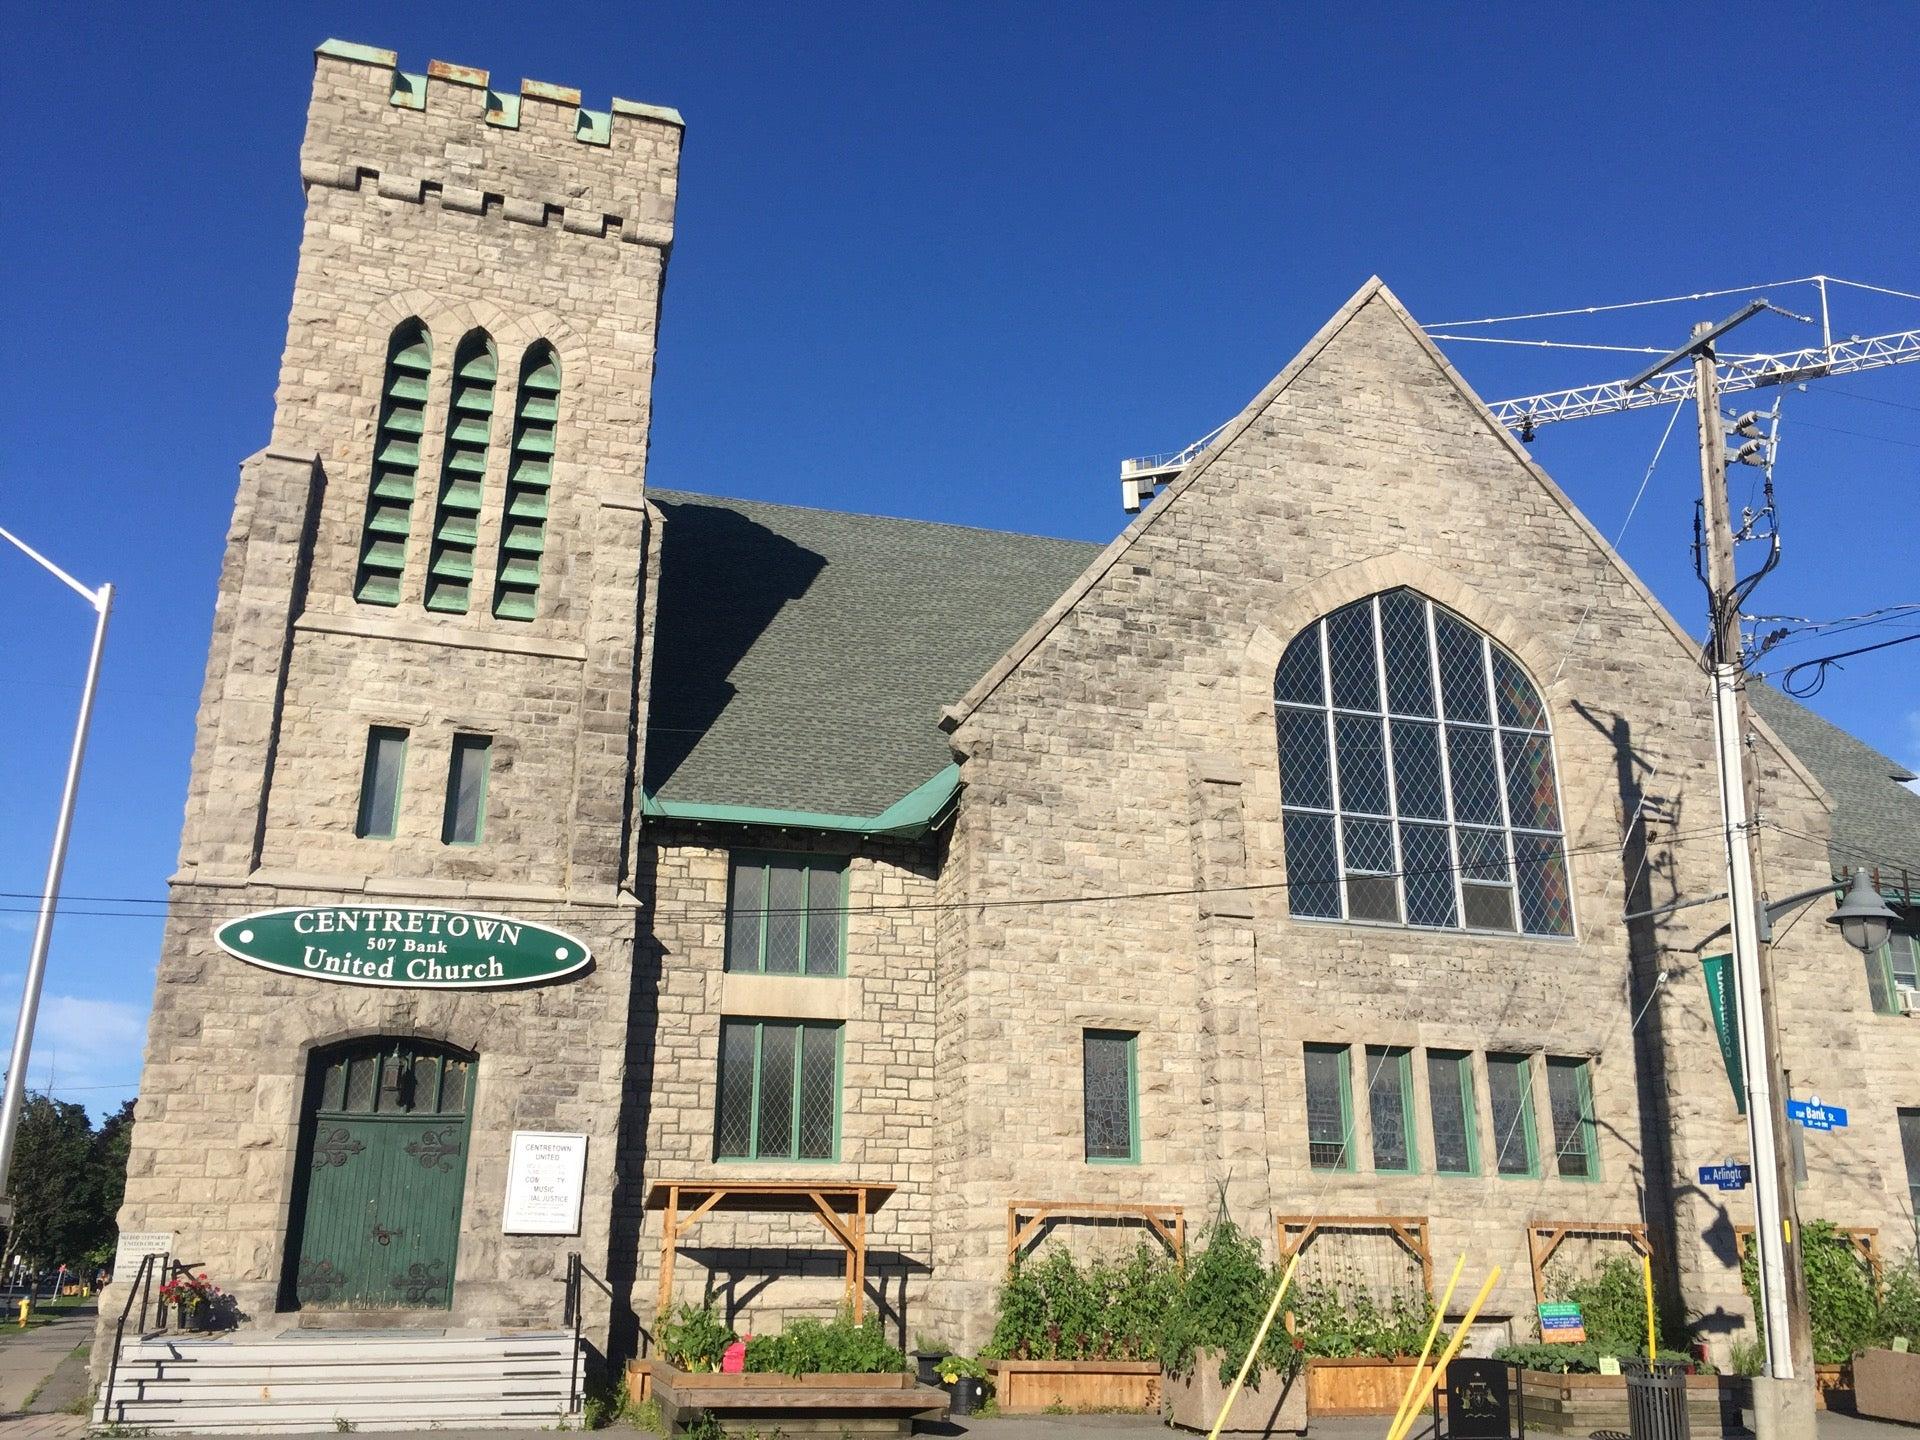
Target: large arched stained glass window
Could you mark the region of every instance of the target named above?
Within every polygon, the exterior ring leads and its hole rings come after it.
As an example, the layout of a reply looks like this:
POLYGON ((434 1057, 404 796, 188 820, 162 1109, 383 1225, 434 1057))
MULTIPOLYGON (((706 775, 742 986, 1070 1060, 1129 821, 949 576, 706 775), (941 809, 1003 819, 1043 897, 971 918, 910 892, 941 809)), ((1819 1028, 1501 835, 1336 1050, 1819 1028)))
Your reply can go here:
POLYGON ((1572 908, 1547 713, 1533 684, 1517 661, 1457 616, 1411 590, 1397 589, 1346 606, 1307 627, 1288 646, 1276 674, 1275 693, 1290 907, 1294 916, 1554 936, 1572 934, 1572 908))

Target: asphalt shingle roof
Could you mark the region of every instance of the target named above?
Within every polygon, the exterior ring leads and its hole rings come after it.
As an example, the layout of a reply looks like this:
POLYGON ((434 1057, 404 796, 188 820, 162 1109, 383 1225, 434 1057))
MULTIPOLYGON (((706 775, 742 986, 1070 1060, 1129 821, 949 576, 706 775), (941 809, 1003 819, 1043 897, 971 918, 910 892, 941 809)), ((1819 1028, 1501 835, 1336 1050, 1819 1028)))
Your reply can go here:
POLYGON ((1900 783, 1915 778, 1910 771, 1770 685, 1750 685, 1748 695, 1754 709, 1827 790, 1835 805, 1830 856, 1835 870, 1879 867, 1884 872, 1913 871, 1920 858, 1920 797, 1900 783))
POLYGON ((645 784, 650 796, 673 802, 873 817, 940 772, 954 758, 938 725, 942 709, 960 697, 1068 587, 1102 547, 1089 543, 649 489, 664 518, 645 784))

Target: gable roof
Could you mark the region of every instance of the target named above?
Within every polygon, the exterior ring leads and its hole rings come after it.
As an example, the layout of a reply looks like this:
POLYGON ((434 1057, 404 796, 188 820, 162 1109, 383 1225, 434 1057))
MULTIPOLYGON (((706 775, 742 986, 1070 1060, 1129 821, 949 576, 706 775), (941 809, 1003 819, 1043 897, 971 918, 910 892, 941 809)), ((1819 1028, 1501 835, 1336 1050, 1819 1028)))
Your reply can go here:
POLYGON ((1099 546, 1049 538, 648 488, 663 518, 650 712, 644 772, 647 811, 658 816, 875 832, 923 830, 958 778, 939 717, 1084 568, 1099 546))
POLYGON ((1752 708, 1816 776, 1834 802, 1830 857, 1835 874, 1861 868, 1882 870, 1884 893, 1903 888, 1898 877, 1920 865, 1920 797, 1902 783, 1916 778, 1911 771, 1830 722, 1771 685, 1755 683, 1746 690, 1752 708))

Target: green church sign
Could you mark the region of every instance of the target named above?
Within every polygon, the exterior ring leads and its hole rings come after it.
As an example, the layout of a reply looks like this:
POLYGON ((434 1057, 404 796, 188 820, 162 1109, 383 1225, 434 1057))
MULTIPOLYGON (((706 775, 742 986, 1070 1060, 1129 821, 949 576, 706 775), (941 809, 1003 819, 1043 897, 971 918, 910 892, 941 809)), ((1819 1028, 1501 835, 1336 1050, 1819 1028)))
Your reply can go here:
POLYGON ((410 906, 331 905, 270 910, 243 916, 216 927, 215 940, 228 953, 262 968, 340 983, 422 989, 474 989, 513 986, 557 979, 581 970, 592 957, 579 939, 557 930, 513 918, 479 912, 410 906))

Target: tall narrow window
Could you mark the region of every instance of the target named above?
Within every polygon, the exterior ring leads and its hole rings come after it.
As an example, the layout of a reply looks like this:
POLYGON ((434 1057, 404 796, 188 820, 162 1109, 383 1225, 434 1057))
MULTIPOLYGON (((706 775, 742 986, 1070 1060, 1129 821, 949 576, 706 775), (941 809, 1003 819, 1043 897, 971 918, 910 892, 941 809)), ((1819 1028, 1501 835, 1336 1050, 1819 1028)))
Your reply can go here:
POLYGON ((1474 1175, 1478 1173, 1476 1122, 1471 1056, 1463 1052, 1428 1050, 1426 1058, 1436 1173, 1444 1175, 1474 1175))
POLYGON ((1287 646, 1274 678, 1289 904, 1294 916, 1453 929, 1467 928, 1563 937, 1572 933, 1571 900, 1546 707, 1520 664, 1457 616, 1409 589, 1394 589, 1347 606, 1310 625, 1287 646))
POLYGON ((1908 931, 1894 930, 1879 948, 1865 957, 1874 1009, 1883 1014, 1902 1014, 1911 1009, 1920 1009, 1920 937, 1908 931))
POLYGON ((843 975, 842 951, 847 863, 845 857, 738 853, 732 856, 725 969, 736 972, 830 977, 843 975))
POLYGON ((1369 1115, 1371 1120, 1373 1161, 1375 1171, 1408 1173, 1418 1169, 1413 1123, 1414 1108, 1410 1051, 1404 1047, 1369 1047, 1366 1053, 1369 1115))
POLYGON ((1553 1124, 1557 1173, 1565 1179, 1598 1179, 1597 1132, 1593 1112, 1590 1065, 1586 1060, 1549 1057, 1547 1063, 1549 1098, 1553 1124))
POLYGON ((1347 1046, 1309 1044, 1304 1048, 1309 1160, 1313 1170, 1351 1170, 1351 1087, 1347 1046))
POLYGON ((471 331, 457 347, 437 510, 424 604, 431 610, 462 614, 469 608, 498 362, 492 342, 484 331, 471 331))
POLYGON ((483 837, 487 793, 490 777, 491 737, 463 734, 453 737, 442 837, 444 844, 477 845, 483 837))
POLYGON ((1899 1130, 1909 1191, 1910 1207, 1916 1214, 1920 1214, 1920 1108, 1903 1108, 1898 1111, 1899 1130))
POLYGON ((501 619, 528 620, 535 619, 550 498, 551 475, 556 446, 560 384, 559 360, 550 344, 541 340, 527 350, 521 366, 508 471, 493 610, 501 619))
POLYGON ((1539 1175, 1530 1058, 1522 1054, 1490 1054, 1487 1058, 1490 1105, 1494 1139, 1497 1174, 1509 1177, 1534 1177, 1539 1175))
POLYGON ((363 838, 392 839, 396 834, 408 732, 403 729, 376 726, 369 729, 355 834, 363 838))
POLYGON ((390 339, 374 444, 373 467, 354 595, 362 603, 392 606, 399 603, 419 467, 432 351, 430 335, 419 319, 409 319, 396 328, 390 339))
POLYGON ((1139 1161, 1138 1133, 1137 1035, 1130 1032, 1088 1029, 1083 1033, 1083 1111, 1086 1159, 1091 1163, 1135 1163, 1139 1161))
POLYGON ((762 1160, 834 1160, 838 1151, 840 1100, 840 1025, 822 1023, 725 1018, 721 1023, 715 1159, 762 1160))

